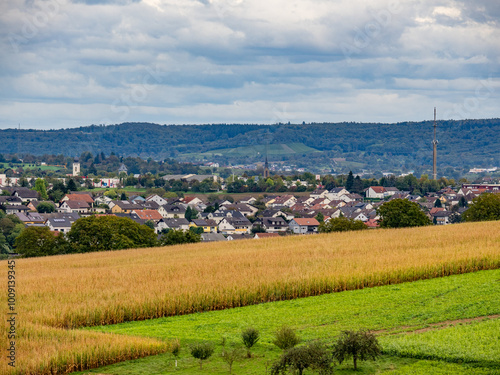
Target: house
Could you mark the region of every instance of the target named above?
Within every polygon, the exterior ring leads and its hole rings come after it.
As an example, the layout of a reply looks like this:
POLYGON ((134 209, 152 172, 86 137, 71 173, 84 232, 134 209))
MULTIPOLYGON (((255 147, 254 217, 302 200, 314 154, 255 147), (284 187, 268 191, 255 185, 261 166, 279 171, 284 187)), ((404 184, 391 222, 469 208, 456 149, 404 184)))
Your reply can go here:
POLYGON ((271 233, 286 232, 289 227, 287 222, 281 217, 265 217, 260 220, 259 221, 264 229, 267 231, 265 232, 271 233))
POLYGON ((0 196, 0 206, 6 205, 15 206, 20 206, 24 203, 23 202, 19 197, 15 196, 0 196))
POLYGON ((89 204, 83 200, 79 201, 68 200, 62 202, 58 209, 59 212, 71 212, 84 213, 88 213, 90 208, 89 204))
POLYGON ((4 210, 7 215, 11 214, 22 213, 26 213, 30 210, 29 209, 27 206, 21 205, 12 205, 4 204, 2 206, 4 210))
POLYGON ((183 203, 192 207, 194 207, 201 204, 204 204, 202 200, 196 197, 184 197, 183 201, 182 201, 183 203))
POLYGON ((226 237, 219 233, 202 233, 201 236, 201 241, 204 242, 212 242, 223 241, 227 241, 226 237))
POLYGON ((395 187, 385 187, 386 192, 386 196, 393 196, 393 195, 402 193, 400 190, 395 187))
POLYGON ((327 194, 330 192, 326 189, 317 189, 310 193, 310 197, 314 199, 323 198, 327 198, 327 194))
POLYGON ((136 214, 132 212, 128 213, 118 213, 114 214, 115 216, 120 217, 124 217, 128 218, 141 225, 143 225, 145 224, 147 220, 142 219, 136 214))
POLYGON ((35 212, 31 212, 23 213, 19 212, 14 215, 16 216, 26 225, 41 224, 43 225, 47 219, 41 214, 35 212))
POLYGON ((290 221, 289 226, 293 233, 300 234, 307 234, 316 233, 319 225, 319 222, 314 218, 295 218, 290 221))
POLYGON ((265 206, 272 207, 276 207, 280 206, 291 207, 296 204, 297 199, 292 195, 282 195, 284 196, 279 196, 275 198, 273 202, 265 206))
POLYGON ((209 220, 198 219, 194 219, 189 223, 189 227, 199 228, 203 228, 204 233, 216 233, 217 231, 217 224, 215 221, 208 219, 209 220))
POLYGON ((187 219, 183 218, 165 218, 161 221, 165 224, 165 228, 179 230, 188 231, 189 229, 189 222, 187 219))
POLYGON ((147 221, 151 221, 155 223, 155 224, 159 222, 159 221, 163 219, 162 215, 157 211, 155 210, 135 210, 131 212, 135 214, 141 219, 147 221))
POLYGON ((254 237, 254 239, 274 238, 278 238, 281 236, 277 233, 256 233, 254 237))
POLYGON ((103 195, 100 196, 95 198, 94 203, 97 205, 106 204, 104 205, 109 205, 112 201, 112 199, 110 197, 103 195))
POLYGON ((168 204, 168 201, 162 197, 156 194, 148 196, 145 200, 149 202, 150 201, 152 201, 156 203, 160 206, 167 204, 168 204))
POLYGON ((37 191, 28 189, 29 188, 17 188, 14 191, 13 195, 19 198, 24 202, 28 202, 34 200, 38 200, 39 195, 37 191))
POLYGON ((258 200, 254 197, 250 196, 248 197, 244 197, 240 199, 239 198, 239 203, 250 204, 250 205, 256 202, 258 200))
POLYGON ((185 217, 186 210, 187 209, 179 205, 174 205, 164 204, 166 205, 161 205, 158 210, 158 211, 162 216, 164 218, 178 218, 185 217))
POLYGON ((228 210, 237 211, 241 213, 245 216, 253 216, 258 210, 257 208, 248 204, 239 203, 237 204, 226 204, 220 207, 227 209, 228 210))
POLYGON ((385 187, 381 186, 372 186, 368 188, 366 192, 366 197, 368 198, 383 199, 386 195, 387 191, 386 191, 385 187))
POLYGON ((247 218, 242 215, 240 216, 228 216, 223 219, 219 224, 218 228, 220 233, 227 234, 240 234, 245 233, 250 234, 253 225, 247 218))
POLYGON ((253 239, 254 238, 253 235, 245 233, 237 234, 239 233, 228 234, 227 239, 228 241, 237 240, 253 239))
POLYGON ((148 210, 153 210, 157 211, 159 209, 160 205, 159 205, 154 201, 146 201, 142 202, 137 202, 143 209, 148 210))
POLYGON ((50 218, 46 221, 45 225, 49 227, 51 231, 67 233, 71 230, 72 222, 67 218, 50 218))
POLYGON ((446 225, 450 224, 450 217, 452 214, 452 212, 448 211, 441 211, 434 213, 433 218, 434 216, 435 224, 438 225, 446 225))
POLYGON ((232 214, 231 213, 223 212, 215 212, 211 213, 201 213, 201 218, 205 219, 209 219, 215 221, 217 225, 227 216, 232 216, 232 214))
POLYGON ((326 195, 330 200, 340 200, 340 198, 342 195, 349 194, 349 190, 348 192, 344 187, 337 187, 339 188, 334 188, 329 191, 326 195))
POLYGON ((89 207, 93 205, 94 201, 92 197, 88 194, 67 194, 61 199, 60 203, 71 200, 72 201, 82 201, 86 202, 89 206, 89 207))
POLYGON ((340 197, 340 201, 341 200, 347 203, 352 202, 358 201, 363 201, 363 197, 360 195, 356 193, 353 193, 349 194, 345 194, 340 197))
POLYGON ((140 204, 129 202, 131 201, 123 200, 119 200, 117 201, 113 201, 114 204, 111 208, 111 212, 115 214, 122 213, 130 214, 132 211, 137 210, 142 210, 142 206, 140 204))
POLYGON ((278 209, 266 209, 266 210, 262 212, 262 217, 277 217, 281 216, 282 217, 286 220, 288 221, 294 218, 294 215, 290 213, 288 213, 278 209))

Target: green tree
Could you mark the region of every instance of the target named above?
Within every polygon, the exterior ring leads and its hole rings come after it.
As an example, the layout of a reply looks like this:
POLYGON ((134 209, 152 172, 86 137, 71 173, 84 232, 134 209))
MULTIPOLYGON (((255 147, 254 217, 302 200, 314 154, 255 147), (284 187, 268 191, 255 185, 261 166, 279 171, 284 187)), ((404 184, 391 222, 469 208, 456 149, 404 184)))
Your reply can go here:
POLYGON ((346 359, 353 358, 354 370, 357 370, 357 361, 370 359, 375 360, 381 354, 381 348, 375 335, 367 331, 360 330, 362 331, 343 331, 333 346, 333 357, 337 359, 341 363, 346 359))
POLYGON ((190 348, 191 355, 195 358, 199 360, 200 366, 200 371, 202 368, 202 362, 212 356, 213 352, 214 352, 214 348, 212 344, 208 342, 202 342, 204 343, 199 343, 193 344, 190 348))
POLYGON ((155 229, 155 225, 154 221, 150 220, 148 220, 143 224, 150 228, 154 230, 155 229))
POLYGON ((324 223, 324 214, 322 212, 318 212, 318 213, 315 218, 320 224, 323 223, 324 223))
POLYGON ((156 236, 153 230, 145 225, 141 225, 126 217, 104 216, 91 216, 76 220, 68 234, 69 240, 76 252, 87 252, 113 250, 131 248, 152 247, 157 245, 157 241, 156 236))
POLYGON ((235 361, 241 358, 242 358, 242 350, 241 348, 237 346, 233 346, 229 349, 224 346, 226 345, 223 345, 221 356, 222 360, 228 364, 229 368, 229 373, 232 374, 232 367, 235 361))
POLYGON ((161 245, 172 245, 190 243, 195 243, 201 241, 201 236, 191 231, 185 232, 181 230, 177 230, 169 230, 167 233, 163 234, 160 240, 161 245))
POLYGON ((125 201, 127 200, 127 196, 125 192, 122 192, 120 198, 120 200, 125 201))
POLYGON ((70 178, 67 183, 66 190, 68 192, 73 191, 77 191, 77 186, 75 181, 73 180, 75 179, 70 178))
POLYGON ((51 213, 55 211, 55 205, 49 202, 40 202, 36 208, 38 213, 51 213))
POLYGON ((411 227, 430 225, 431 221, 420 208, 418 204, 405 199, 394 199, 381 205, 377 210, 377 213, 381 216, 380 227, 390 228, 411 227))
POLYGON ((67 243, 62 233, 54 235, 49 228, 44 226, 44 227, 26 227, 15 240, 16 250, 22 257, 33 257, 54 255, 66 253, 67 243))
POLYGON ((442 208, 442 203, 440 199, 439 198, 435 200, 434 207, 438 208, 442 208))
POLYGON ((302 375, 305 369, 320 370, 321 374, 333 374, 332 359, 324 345, 317 342, 313 342, 305 346, 301 346, 292 348, 283 353, 279 359, 273 365, 271 369, 271 375, 275 375, 286 374, 289 368, 300 375, 302 375))
POLYGON ((244 329, 241 334, 243 343, 247 349, 247 357, 251 359, 251 354, 250 349, 259 341, 260 337, 259 331, 255 328, 253 327, 249 327, 245 329, 244 329))
POLYGON ((194 209, 193 209, 189 206, 186 208, 185 217, 188 221, 190 221, 197 218, 198 214, 198 212, 194 209))
POLYGON ((301 341, 294 330, 288 326, 284 325, 275 332, 274 337, 273 344, 283 350, 286 350, 294 347, 301 341))
POLYGON ((320 223, 320 226, 318 228, 318 232, 322 233, 337 232, 348 231, 361 230, 365 230, 369 228, 362 221, 358 220, 349 219, 342 216, 337 218, 332 218, 326 223, 320 223))
POLYGON ((35 185, 35 190, 38 192, 41 199, 46 200, 48 199, 48 196, 46 188, 46 184, 44 180, 39 178, 39 179, 36 180, 35 185))
POLYGON ((194 233, 200 235, 203 233, 204 233, 204 231, 203 227, 199 227, 191 226, 189 229, 189 231, 194 233))
POLYGON ((462 214, 462 219, 467 222, 482 221, 500 220, 500 194, 488 193, 484 193, 473 199, 472 203, 468 209, 462 214))
POLYGON ((459 200, 458 205, 461 208, 467 207, 468 205, 468 203, 465 197, 462 195, 459 200))
POLYGON ((351 192, 352 189, 354 184, 354 179, 352 171, 350 171, 347 178, 345 186, 345 189, 351 192))

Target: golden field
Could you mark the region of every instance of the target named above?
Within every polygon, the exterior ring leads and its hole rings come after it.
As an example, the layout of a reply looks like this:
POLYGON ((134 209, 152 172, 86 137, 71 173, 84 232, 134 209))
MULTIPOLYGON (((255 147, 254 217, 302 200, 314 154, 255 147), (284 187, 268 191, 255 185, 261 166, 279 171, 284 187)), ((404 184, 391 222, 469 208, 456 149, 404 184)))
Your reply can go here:
MULTIPOLYGON (((167 350, 167 345, 153 340, 132 338, 127 342, 122 335, 120 341, 111 335, 76 331, 79 327, 107 324, 240 306, 270 301, 309 296, 332 292, 496 268, 500 267, 500 222, 483 222, 440 227, 428 227, 408 229, 376 230, 218 243, 200 244, 25 259, 16 259, 18 320, 36 334, 26 334, 19 339, 18 365, 23 367, 23 357, 30 358, 29 372, 52 360, 55 367, 65 359, 68 363, 77 361, 76 354, 91 351, 99 344, 99 361, 113 361, 113 357, 119 356, 119 360, 150 353, 167 350), (116 345, 106 353, 105 339, 116 345), (44 359, 37 362, 35 352, 44 353, 44 359), (65 344, 53 344, 56 340, 65 344)), ((2 295, 1 305, 7 306, 6 297, 2 295)), ((2 272, 7 269, 6 261, 2 261, 2 272)), ((88 366, 95 367, 91 359, 86 361, 88 366)), ((67 364, 58 371, 69 368, 71 364, 67 364)), ((2 367, 0 373, 5 373, 8 368, 2 367)))

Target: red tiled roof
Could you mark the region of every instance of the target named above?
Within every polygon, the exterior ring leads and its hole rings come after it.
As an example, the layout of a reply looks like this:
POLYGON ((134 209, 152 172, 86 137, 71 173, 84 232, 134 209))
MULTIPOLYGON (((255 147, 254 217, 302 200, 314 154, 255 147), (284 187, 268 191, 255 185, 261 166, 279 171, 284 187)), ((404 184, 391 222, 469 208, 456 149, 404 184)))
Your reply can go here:
POLYGON ((386 192, 386 189, 382 186, 372 186, 370 187, 375 193, 379 193, 378 194, 386 192))
POLYGON ((64 196, 68 198, 68 200, 77 201, 84 201, 90 204, 94 203, 94 200, 87 194, 66 194, 66 196, 64 196))
POLYGON ((134 212, 138 215, 138 216, 140 219, 147 220, 161 220, 162 218, 162 216, 158 211, 154 210, 138 210, 134 212))
POLYGON ((297 218, 293 219, 298 225, 303 226, 308 226, 319 225, 319 222, 314 218, 297 218))

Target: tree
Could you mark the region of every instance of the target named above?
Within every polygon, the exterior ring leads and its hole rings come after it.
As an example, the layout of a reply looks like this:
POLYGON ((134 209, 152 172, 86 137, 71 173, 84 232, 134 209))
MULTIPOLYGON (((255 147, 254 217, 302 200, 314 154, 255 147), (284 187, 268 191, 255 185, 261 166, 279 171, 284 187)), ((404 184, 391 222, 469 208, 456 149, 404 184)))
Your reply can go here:
POLYGON ((26 227, 15 240, 16 250, 22 257, 33 257, 54 255, 66 253, 67 243, 62 233, 56 234, 52 233, 49 228, 44 226, 44 227, 26 227))
POLYGON ((77 191, 77 186, 74 180, 72 178, 68 180, 66 188, 66 191, 77 191))
POLYGON ((40 202, 36 208, 38 213, 51 213, 55 211, 55 207, 52 203, 48 202, 40 202))
POLYGON ((431 221, 420 208, 418 204, 405 199, 394 199, 381 205, 377 210, 377 213, 381 216, 380 227, 390 228, 411 227, 430 225, 431 221))
POLYGON ((483 221, 500 220, 500 194, 488 193, 484 193, 473 199, 472 203, 470 206, 462 215, 463 220, 468 222, 479 221, 483 221))
POLYGON ((354 184, 354 179, 352 171, 350 171, 347 178, 345 186, 345 189, 351 192, 352 189, 354 184))
POLYGON ((315 218, 319 223, 324 223, 324 214, 322 212, 318 212, 318 213, 315 218))
POLYGON ((364 186, 363 182, 359 176, 358 174, 354 180, 352 188, 350 192, 354 193, 358 193, 358 194, 362 193, 364 186))
POLYGON ((467 207, 468 205, 468 203, 465 197, 462 195, 459 200, 458 205, 461 208, 467 207))
POLYGON ((250 349, 260 340, 259 331, 253 327, 249 327, 245 329, 244 329, 241 334, 242 338, 244 344, 247 349, 247 357, 251 359, 251 354, 250 349))
POLYGON ((167 233, 163 234, 160 240, 161 245, 172 245, 190 243, 201 242, 201 235, 190 231, 185 232, 181 230, 177 230, 173 229, 168 231, 167 233))
POLYGON ((190 347, 190 351, 192 356, 200 361, 200 371, 202 368, 202 361, 207 359, 213 354, 214 348, 212 344, 208 342, 204 342, 202 343, 197 343, 193 345, 190 347))
POLYGON ((120 200, 125 201, 127 200, 127 196, 125 192, 122 192, 120 198, 120 200))
POLYGON ((280 328, 274 334, 275 338, 273 341, 274 345, 275 345, 281 349, 286 350, 294 347, 300 342, 300 338, 298 337, 293 329, 285 325, 280 328))
POLYGON ((333 374, 332 359, 325 347, 321 344, 317 342, 313 342, 305 346, 301 346, 292 348, 283 353, 278 361, 274 363, 271 369, 271 375, 287 374, 286 373, 289 367, 292 370, 297 371, 299 375, 302 375, 305 369, 320 370, 321 374, 333 374))
POLYGON ((45 200, 48 199, 48 196, 46 188, 45 181, 44 180, 39 178, 39 179, 36 180, 35 185, 35 189, 39 194, 41 199, 45 200))
POLYGON ((375 335, 367 331, 360 330, 362 331, 343 331, 337 340, 333 347, 333 357, 337 359, 341 363, 346 359, 353 358, 354 370, 357 370, 357 361, 371 359, 376 360, 377 356, 379 356, 381 352, 381 348, 375 335))
POLYGON ((320 226, 318 228, 318 232, 322 233, 337 232, 348 231, 361 230, 365 230, 369 228, 362 221, 358 220, 349 219, 342 216, 337 218, 332 218, 326 223, 320 223, 320 226))
POLYGON ((240 347, 234 346, 230 349, 226 349, 225 345, 223 345, 222 353, 221 354, 222 360, 228 364, 229 368, 229 372, 231 375, 232 371, 232 367, 234 362, 239 359, 242 358, 242 351, 240 347))
POLYGON ((185 217, 188 221, 190 221, 197 218, 198 214, 198 212, 194 209, 193 209, 189 206, 186 208, 185 217))
POLYGON ((434 207, 438 208, 442 208, 442 203, 440 199, 439 198, 435 200, 434 207))
POLYGON ((158 244, 154 230, 144 225, 140 225, 129 218, 124 217, 106 216, 91 216, 76 220, 68 234, 69 240, 75 251, 80 253, 96 251, 116 250, 120 249, 131 248, 152 247, 158 244))
POLYGON ((143 224, 150 228, 154 230, 155 229, 155 225, 154 221, 150 220, 148 220, 143 224))

